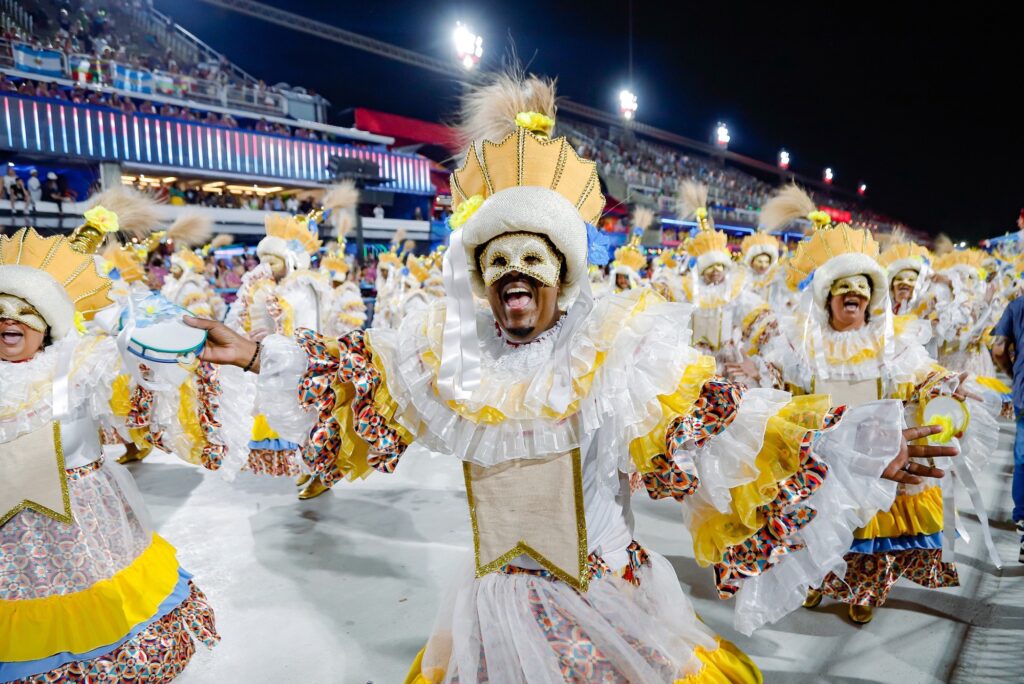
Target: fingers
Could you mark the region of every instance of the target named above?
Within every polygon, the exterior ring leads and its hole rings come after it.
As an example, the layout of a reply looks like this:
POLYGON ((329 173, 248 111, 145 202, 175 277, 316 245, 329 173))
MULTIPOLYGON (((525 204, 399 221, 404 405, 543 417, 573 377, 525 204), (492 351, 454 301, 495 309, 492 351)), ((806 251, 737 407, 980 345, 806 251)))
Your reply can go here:
POLYGON ((911 445, 908 449, 909 456, 913 458, 923 458, 954 457, 959 455, 959 451, 956 447, 950 446, 920 445, 911 445))
POLYGON ((942 469, 924 464, 910 462, 907 465, 903 471, 915 476, 939 479, 943 477, 945 473, 942 469))
POLYGON ((926 437, 930 435, 939 433, 942 428, 938 425, 927 425, 925 426, 921 426, 908 428, 903 431, 904 439, 909 442, 926 437))
POLYGON ((186 324, 194 328, 206 330, 212 330, 220 325, 218 321, 190 316, 184 316, 183 319, 186 324))

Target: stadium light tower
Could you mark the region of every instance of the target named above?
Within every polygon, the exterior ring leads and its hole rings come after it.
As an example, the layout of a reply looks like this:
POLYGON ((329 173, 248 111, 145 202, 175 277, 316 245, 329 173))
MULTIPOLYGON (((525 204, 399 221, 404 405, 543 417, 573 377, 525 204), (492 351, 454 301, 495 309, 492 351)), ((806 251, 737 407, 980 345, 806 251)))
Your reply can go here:
POLYGON ((866 195, 867 188, 867 184, 863 182, 861 182, 858 186, 858 195, 862 196, 862 197, 866 195))
POLYGON ((825 167, 823 175, 823 179, 825 183, 831 185, 834 179, 834 173, 832 167, 825 167))
POLYGON ((716 126, 714 140, 715 144, 722 150, 726 150, 731 139, 729 130, 726 124, 720 121, 716 126))
POLYGON ((783 170, 788 170, 791 162, 790 153, 784 149, 781 149, 778 155, 778 167, 783 170))
POLYGON ((465 69, 470 70, 477 66, 481 59, 483 53, 482 42, 482 37, 476 34, 467 26, 458 21, 453 35, 457 57, 465 69))
POLYGON ((623 89, 619 94, 620 113, 624 119, 629 120, 633 119, 638 108, 638 100, 636 95, 629 90, 623 89))

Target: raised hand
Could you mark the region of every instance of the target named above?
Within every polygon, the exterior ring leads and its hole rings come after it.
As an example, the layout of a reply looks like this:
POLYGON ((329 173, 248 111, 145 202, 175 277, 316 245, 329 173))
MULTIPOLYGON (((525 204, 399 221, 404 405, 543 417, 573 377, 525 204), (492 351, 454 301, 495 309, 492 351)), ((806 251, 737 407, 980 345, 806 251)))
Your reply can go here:
POLYGON ((907 428, 903 432, 899 454, 883 471, 882 478, 905 484, 920 484, 924 477, 937 478, 943 477, 945 473, 941 469, 909 461, 910 457, 917 458, 952 457, 958 455, 958 449, 952 446, 914 445, 909 443, 941 431, 941 427, 937 425, 907 428))

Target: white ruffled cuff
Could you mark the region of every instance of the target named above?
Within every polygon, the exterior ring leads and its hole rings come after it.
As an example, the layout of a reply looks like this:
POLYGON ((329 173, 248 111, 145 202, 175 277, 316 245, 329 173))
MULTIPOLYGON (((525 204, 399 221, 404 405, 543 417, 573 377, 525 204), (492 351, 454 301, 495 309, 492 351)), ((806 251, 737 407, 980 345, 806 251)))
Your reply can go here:
POLYGON ((280 335, 271 335, 263 339, 254 412, 265 416, 269 425, 282 439, 301 444, 305 443, 316 420, 316 413, 303 408, 299 402, 299 389, 308 364, 308 358, 305 352, 294 339, 280 335))
POLYGON ((896 482, 880 479, 884 469, 898 453, 902 437, 903 417, 900 401, 889 400, 870 403, 847 411, 837 426, 820 433, 814 446, 814 455, 828 464, 828 474, 820 488, 806 502, 817 511, 816 518, 795 534, 803 548, 784 555, 762 574, 744 579, 736 596, 734 627, 747 636, 762 625, 776 621, 801 605, 809 588, 820 586, 829 572, 845 573, 844 555, 850 550, 854 530, 867 524, 876 513, 892 506, 896 493, 896 482))

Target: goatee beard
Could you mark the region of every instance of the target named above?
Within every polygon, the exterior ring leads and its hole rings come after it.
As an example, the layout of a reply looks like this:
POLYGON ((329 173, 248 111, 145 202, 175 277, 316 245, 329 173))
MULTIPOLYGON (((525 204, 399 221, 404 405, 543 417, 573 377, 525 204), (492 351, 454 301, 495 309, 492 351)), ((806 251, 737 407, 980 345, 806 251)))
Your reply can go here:
POLYGON ((526 338, 530 336, 534 329, 533 327, 519 327, 517 328, 506 328, 506 332, 508 336, 519 338, 526 338))

